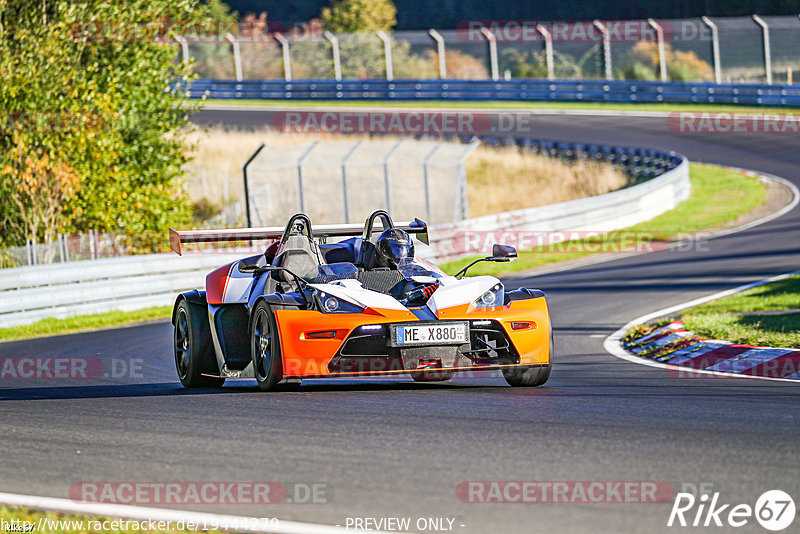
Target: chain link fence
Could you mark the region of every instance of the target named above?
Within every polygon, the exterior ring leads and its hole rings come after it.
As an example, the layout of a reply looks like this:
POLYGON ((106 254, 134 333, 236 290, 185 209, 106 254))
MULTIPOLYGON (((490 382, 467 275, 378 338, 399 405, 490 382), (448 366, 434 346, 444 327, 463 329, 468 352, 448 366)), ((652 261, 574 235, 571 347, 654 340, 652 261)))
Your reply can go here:
POLYGON ((400 31, 387 35, 382 32, 332 35, 319 29, 265 34, 256 39, 234 37, 190 43, 181 53, 195 62, 195 70, 201 78, 253 80, 258 79, 481 79, 504 78, 611 79, 681 81, 716 81, 720 83, 793 82, 793 74, 800 66, 800 19, 796 17, 753 17, 744 17, 634 21, 552 22, 520 21, 467 21, 456 30, 400 31))
POLYGON ((412 220, 417 216, 432 225, 461 220, 468 217, 465 161, 478 145, 478 140, 468 144, 448 142, 401 139, 390 140, 319 141, 301 145, 283 146, 263 146, 247 167, 247 195, 252 226, 281 226, 292 215, 299 212, 310 213, 315 222, 327 224, 360 222, 376 209, 387 209, 396 220, 412 220))

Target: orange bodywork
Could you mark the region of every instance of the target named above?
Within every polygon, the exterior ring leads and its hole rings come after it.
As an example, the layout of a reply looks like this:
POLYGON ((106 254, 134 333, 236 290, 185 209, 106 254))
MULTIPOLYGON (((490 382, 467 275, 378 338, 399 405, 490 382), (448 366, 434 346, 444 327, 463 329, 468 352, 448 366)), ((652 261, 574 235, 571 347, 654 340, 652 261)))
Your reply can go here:
MULTIPOLYGON (((329 371, 328 365, 349 335, 358 327, 364 325, 419 321, 410 311, 366 309, 363 313, 351 314, 325 314, 319 311, 280 309, 275 312, 283 361, 283 374, 290 377, 335 376, 343 374, 329 371), (336 331, 335 337, 308 339, 307 333, 336 331)), ((520 365, 544 365, 550 362, 550 320, 546 300, 541 298, 510 302, 507 306, 478 309, 465 305, 439 310, 439 320, 492 320, 500 322, 520 357, 520 365), (530 323, 529 327, 513 330, 511 323, 530 323)), ((396 374, 404 371, 373 372, 368 374, 396 374)), ((456 368, 456 370, 467 370, 471 368, 456 368)))

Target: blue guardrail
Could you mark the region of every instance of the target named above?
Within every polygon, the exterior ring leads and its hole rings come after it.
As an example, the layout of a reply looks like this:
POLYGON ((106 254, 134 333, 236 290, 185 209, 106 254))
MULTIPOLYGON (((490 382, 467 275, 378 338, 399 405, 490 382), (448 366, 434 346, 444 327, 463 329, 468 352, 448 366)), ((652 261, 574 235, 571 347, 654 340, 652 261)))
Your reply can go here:
POLYGON ((239 82, 232 80, 199 79, 193 82, 190 89, 190 96, 220 99, 321 100, 374 100, 397 101, 420 100, 463 101, 501 100, 508 101, 650 103, 702 103, 771 106, 800 106, 800 86, 789 85, 696 83, 678 82, 580 80, 546 80, 534 79, 503 81, 466 80, 342 80, 300 80, 288 82, 280 80, 246 80, 239 82))

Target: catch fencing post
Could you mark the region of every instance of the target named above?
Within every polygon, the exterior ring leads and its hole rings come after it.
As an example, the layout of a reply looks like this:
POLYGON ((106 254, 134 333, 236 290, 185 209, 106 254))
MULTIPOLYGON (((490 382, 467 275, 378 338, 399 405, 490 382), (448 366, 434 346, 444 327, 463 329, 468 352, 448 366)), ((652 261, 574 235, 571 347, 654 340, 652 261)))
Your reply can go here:
POLYGON ((314 141, 309 146, 300 156, 296 162, 297 170, 299 205, 299 210, 301 213, 305 213, 304 191, 303 186, 303 175, 302 173, 303 163, 305 159, 314 149, 319 143, 319 141, 314 141))
POLYGON ((248 228, 252 227, 251 224, 251 219, 250 202, 248 184, 248 175, 247 173, 248 167, 251 163, 266 146, 263 142, 262 142, 252 155, 248 159, 245 163, 242 168, 243 175, 244 197, 246 223, 248 228))
POLYGON ((653 18, 648 19, 648 24, 656 31, 659 59, 660 78, 662 82, 668 82, 668 77, 667 68, 666 55, 663 31, 662 27, 653 18))
POLYGON ((434 29, 429 29, 429 35, 433 38, 437 45, 438 62, 439 72, 439 79, 446 79, 447 75, 446 66, 446 62, 445 45, 444 38, 434 29))
POLYGON ((760 26, 762 30, 763 46, 764 60, 766 75, 766 83, 772 85, 773 82, 771 56, 771 46, 769 28, 768 24, 760 17, 756 13, 751 16, 755 22, 760 26))
POLYGON ((387 34, 382 30, 378 30, 376 33, 383 43, 384 47, 385 63, 385 72, 387 81, 393 81, 393 70, 392 53, 391 40, 387 34))
POLYGON ((282 52, 282 58, 284 70, 284 79, 288 82, 292 81, 291 64, 289 41, 280 33, 275 33, 275 38, 281 46, 282 52))
MULTIPOLYGON (((460 155, 458 159, 458 186, 460 195, 456 194, 456 202, 460 201, 460 211, 461 219, 466 219, 469 215, 469 205, 466 185, 467 181, 465 165, 466 160, 478 147, 481 143, 480 139, 474 137, 467 147, 460 155)), ((454 219, 457 219, 459 211, 456 207, 454 210, 454 219)))
POLYGON ((602 33, 603 39, 603 53, 605 72, 605 80, 612 80, 612 68, 611 49, 609 32, 605 25, 600 20, 594 20, 593 25, 602 33))
POLYGON ((232 44, 234 56, 234 62, 236 81, 242 81, 242 71, 240 51, 238 39, 235 38, 231 33, 227 33, 224 38, 232 44))
POLYGON ((403 142, 402 138, 396 142, 390 149, 384 157, 383 162, 384 177, 385 191, 385 196, 386 210, 391 213, 391 196, 390 189, 389 170, 388 163, 390 158, 396 150, 400 147, 403 142))
POLYGON ((554 62, 553 45, 552 36, 548 29, 541 24, 537 24, 536 29, 542 35, 545 40, 546 64, 548 73, 547 78, 549 80, 554 80, 554 62))
POLYGON ((59 233, 58 238, 59 254, 61 262, 64 263, 68 262, 68 257, 66 237, 65 233, 59 233))
POLYGON ((334 70, 334 76, 337 81, 341 81, 342 77, 340 57, 339 44, 338 38, 332 33, 326 30, 323 34, 326 39, 331 43, 332 49, 332 54, 334 70))
POLYGON ((442 143, 436 143, 433 149, 427 154, 423 160, 423 179, 425 199, 426 215, 426 222, 430 225, 432 220, 431 215, 431 207, 429 185, 428 165, 430 160, 442 145, 442 143))
POLYGON ((714 67, 715 79, 716 84, 722 84, 719 44, 718 26, 706 16, 702 16, 702 20, 711 31, 712 37, 712 58, 714 67))
POLYGON ((481 28, 481 32, 486 38, 489 44, 491 75, 492 80, 497 81, 499 78, 499 74, 497 53, 496 38, 493 33, 486 28, 481 28))
POLYGON ((357 141, 345 154, 342 159, 340 164, 343 190, 343 195, 344 211, 345 223, 350 223, 349 212, 348 185, 347 180, 347 162, 350 157, 361 144, 363 141, 357 141))
POLYGON ((185 63, 189 63, 190 59, 189 49, 188 42, 182 35, 177 35, 173 38, 180 44, 182 52, 182 61, 185 63))

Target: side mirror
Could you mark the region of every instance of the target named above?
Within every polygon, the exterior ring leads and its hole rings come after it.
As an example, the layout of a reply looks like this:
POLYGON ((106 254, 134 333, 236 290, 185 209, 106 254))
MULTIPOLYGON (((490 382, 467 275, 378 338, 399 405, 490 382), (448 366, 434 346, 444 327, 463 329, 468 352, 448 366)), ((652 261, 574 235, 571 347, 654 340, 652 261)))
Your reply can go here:
POLYGON ((493 244, 492 257, 486 258, 490 261, 497 262, 510 262, 516 260, 518 256, 517 250, 511 246, 499 244, 493 244))
POLYGON ((479 258, 468 265, 455 275, 456 278, 460 278, 464 276, 470 267, 480 262, 488 261, 495 262, 510 262, 516 260, 518 257, 517 251, 514 247, 506 245, 494 244, 493 246, 492 255, 484 258, 479 258))

